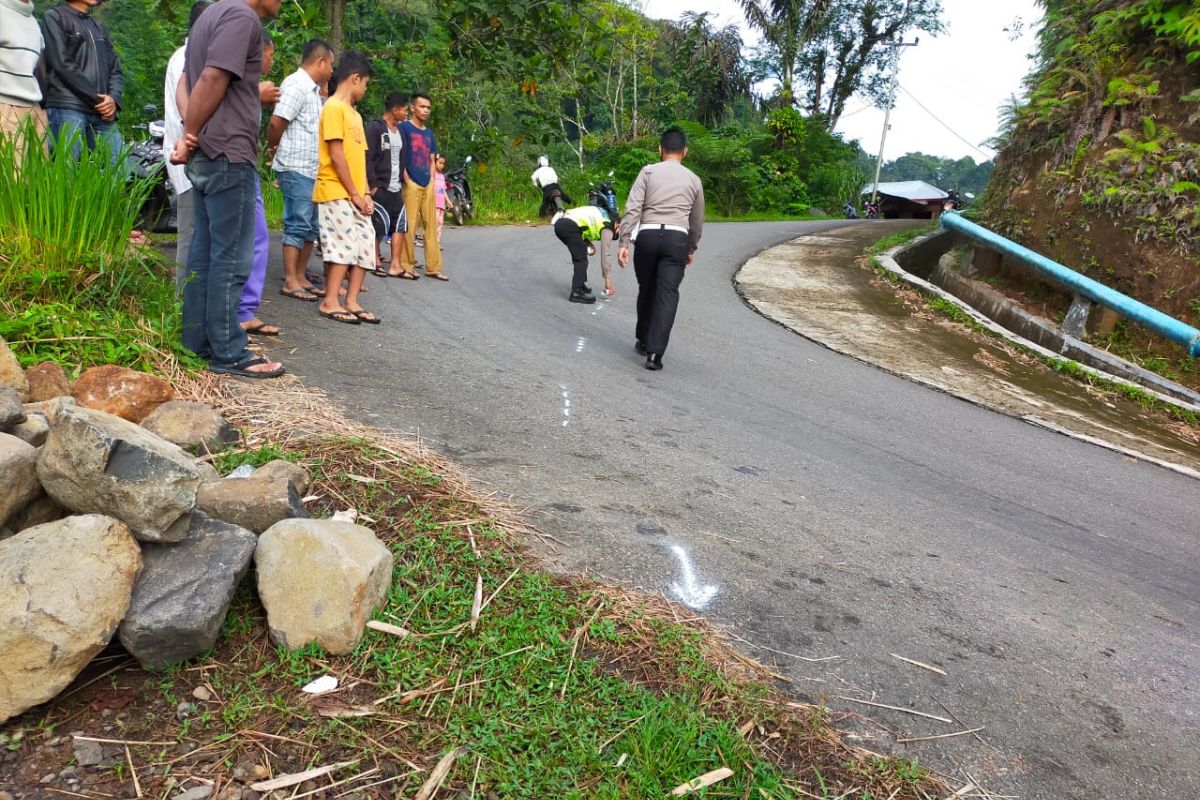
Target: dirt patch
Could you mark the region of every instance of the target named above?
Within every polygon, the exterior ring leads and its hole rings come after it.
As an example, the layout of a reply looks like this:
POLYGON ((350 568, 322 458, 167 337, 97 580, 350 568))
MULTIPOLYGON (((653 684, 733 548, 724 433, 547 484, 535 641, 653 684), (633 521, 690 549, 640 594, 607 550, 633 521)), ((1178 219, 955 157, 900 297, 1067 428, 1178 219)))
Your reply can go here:
POLYGON ((910 227, 912 223, 876 222, 849 226, 814 236, 806 236, 765 251, 746 263, 734 281, 749 305, 773 320, 832 349, 974 403, 1054 429, 1076 434, 1149 460, 1182 467, 1183 471, 1200 476, 1200 448, 1190 426, 1170 421, 1164 415, 1118 395, 1073 380, 1000 340, 980 333, 931 311, 926 298, 909 289, 898 289, 878 277, 862 254, 873 242, 910 227))

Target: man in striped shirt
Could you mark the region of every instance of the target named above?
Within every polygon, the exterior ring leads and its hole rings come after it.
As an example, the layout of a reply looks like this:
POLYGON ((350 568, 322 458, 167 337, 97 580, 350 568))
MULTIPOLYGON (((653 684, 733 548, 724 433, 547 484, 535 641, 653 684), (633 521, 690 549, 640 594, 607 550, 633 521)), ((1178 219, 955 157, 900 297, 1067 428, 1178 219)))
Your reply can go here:
POLYGON ((35 72, 43 51, 44 42, 41 30, 33 14, 33 3, 29 0, 0 0, 0 134, 17 134, 27 117, 32 117, 39 130, 44 130, 46 123, 45 113, 40 107, 42 93, 35 72))
POLYGON ((314 244, 318 238, 317 208, 312 198, 318 170, 318 128, 322 106, 320 90, 332 77, 334 55, 331 46, 323 40, 313 39, 303 47, 301 67, 284 79, 280 87, 280 96, 267 127, 268 152, 284 201, 282 249, 285 280, 281 292, 284 296, 307 301, 318 301, 319 293, 307 277, 306 269, 314 244))

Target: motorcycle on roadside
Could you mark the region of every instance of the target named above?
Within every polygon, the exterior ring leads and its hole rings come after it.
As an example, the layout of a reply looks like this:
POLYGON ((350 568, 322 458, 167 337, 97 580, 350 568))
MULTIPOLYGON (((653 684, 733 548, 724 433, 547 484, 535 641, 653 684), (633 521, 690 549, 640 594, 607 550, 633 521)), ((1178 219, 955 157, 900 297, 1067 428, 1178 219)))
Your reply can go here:
POLYGON ((456 226, 462 226, 465 220, 474 216, 473 198, 466 170, 473 161, 473 156, 467 155, 462 167, 446 173, 446 210, 456 226))
POLYGON ((611 221, 619 219, 618 203, 613 183, 614 171, 609 171, 606 181, 601 182, 588 189, 588 204, 601 208, 607 212, 611 221))
POLYGON ((859 217, 857 210, 853 203, 849 201, 845 201, 843 208, 843 212, 847 219, 858 219, 859 217))
POLYGON ((175 230, 174 208, 175 192, 166 170, 163 146, 165 127, 163 120, 157 119, 158 109, 153 105, 145 105, 142 111, 146 121, 133 127, 146 133, 145 137, 133 143, 129 150, 126 162, 130 178, 136 180, 148 180, 152 183, 150 193, 139 212, 135 227, 143 231, 160 232, 175 230))

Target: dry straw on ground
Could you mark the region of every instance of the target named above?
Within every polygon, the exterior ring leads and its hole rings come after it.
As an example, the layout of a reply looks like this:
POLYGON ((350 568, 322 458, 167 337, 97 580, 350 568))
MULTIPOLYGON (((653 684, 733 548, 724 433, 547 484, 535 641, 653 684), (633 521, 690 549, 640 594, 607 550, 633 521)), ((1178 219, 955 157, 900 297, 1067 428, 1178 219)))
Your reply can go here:
MULTIPOLYGON (((241 381, 206 373, 176 373, 171 377, 179 397, 209 404, 248 434, 242 449, 252 451, 270 445, 322 457, 325 478, 338 473, 364 483, 400 477, 403 469, 418 466, 440 479, 425 490, 428 497, 446 497, 468 510, 470 518, 454 521, 463 539, 478 547, 471 527, 489 524, 507 534, 505 543, 517 568, 487 600, 476 600, 477 614, 487 614, 487 606, 519 570, 538 568, 523 546, 530 536, 548 538, 522 518, 520 508, 474 484, 458 465, 407 434, 376 429, 348 419, 327 396, 292 377, 260 382, 241 381), (362 441, 376 456, 367 459, 361 450, 346 443, 362 441)), ((627 633, 620 648, 589 640, 586 624, 576 633, 572 657, 597 657, 605 669, 656 691, 669 691, 679 679, 679 666, 657 648, 660 622, 674 622, 700 633, 703 657, 731 685, 760 684, 771 688, 750 707, 717 685, 703 688, 698 699, 707 712, 742 722, 743 735, 777 763, 786 764, 799 776, 818 768, 824 774, 840 773, 846 764, 880 758, 880 754, 850 744, 835 730, 840 721, 861 716, 847 711, 835 714, 822 706, 806 706, 800 713, 778 689, 792 683, 786 676, 740 653, 718 628, 662 597, 601 585, 580 576, 560 576, 559 581, 593 598, 596 616, 612 621, 627 633)), ((313 490, 331 494, 322 505, 344 509, 350 501, 337 496, 334 482, 315 474, 313 490)), ((330 716, 347 715, 347 711, 332 709, 330 716)), ((933 797, 915 787, 919 797, 933 797)))

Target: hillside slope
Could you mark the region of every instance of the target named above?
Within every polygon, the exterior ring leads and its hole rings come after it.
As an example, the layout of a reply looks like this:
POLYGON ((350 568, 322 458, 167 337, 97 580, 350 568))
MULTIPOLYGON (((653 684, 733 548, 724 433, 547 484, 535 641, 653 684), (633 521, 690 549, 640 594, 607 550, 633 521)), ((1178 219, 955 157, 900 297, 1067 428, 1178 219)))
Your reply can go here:
MULTIPOLYGON (((1039 251, 1191 324, 1200 324, 1200 63, 1200 4, 1167 0, 1042 0, 1047 12, 1036 69, 1027 80, 1029 101, 1010 108, 996 169, 983 205, 986 224, 1039 251)), ((1181 348, 1158 341, 1143 331, 1121 328, 1109 339, 1114 348, 1195 384, 1197 367, 1182 358, 1181 348)))

